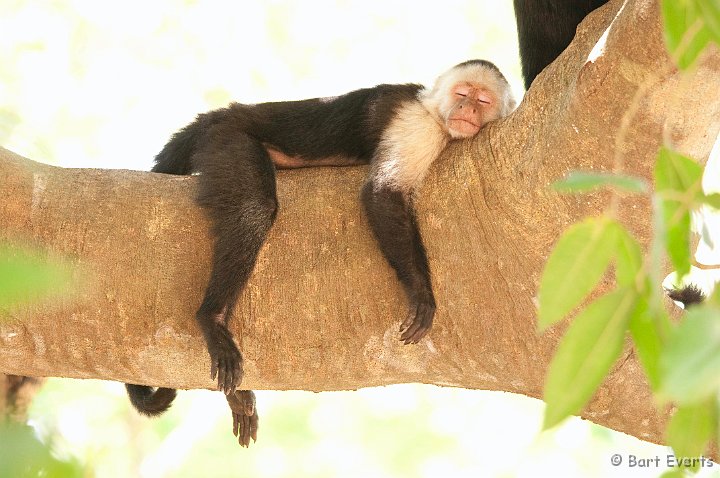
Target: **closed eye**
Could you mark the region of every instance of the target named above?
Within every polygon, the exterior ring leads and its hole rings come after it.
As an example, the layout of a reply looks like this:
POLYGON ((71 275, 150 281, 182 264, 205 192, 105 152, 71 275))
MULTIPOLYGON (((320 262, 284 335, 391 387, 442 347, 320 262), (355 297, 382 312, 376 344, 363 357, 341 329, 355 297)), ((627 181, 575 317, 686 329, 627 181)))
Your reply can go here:
POLYGON ((462 93, 456 92, 455 94, 458 96, 463 97, 467 97, 467 95, 462 93))

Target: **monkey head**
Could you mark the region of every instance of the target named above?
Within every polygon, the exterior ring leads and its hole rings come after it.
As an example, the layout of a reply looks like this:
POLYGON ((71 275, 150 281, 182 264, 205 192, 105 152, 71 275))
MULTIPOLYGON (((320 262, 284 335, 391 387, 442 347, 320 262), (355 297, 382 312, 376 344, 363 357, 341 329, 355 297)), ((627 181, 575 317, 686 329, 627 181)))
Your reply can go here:
POLYGON ((451 138, 468 138, 476 135, 485 124, 491 121, 508 115, 516 106, 509 84, 498 68, 493 63, 483 60, 470 60, 459 64, 440 76, 432 89, 423 94, 422 101, 425 106, 437 119, 451 138))

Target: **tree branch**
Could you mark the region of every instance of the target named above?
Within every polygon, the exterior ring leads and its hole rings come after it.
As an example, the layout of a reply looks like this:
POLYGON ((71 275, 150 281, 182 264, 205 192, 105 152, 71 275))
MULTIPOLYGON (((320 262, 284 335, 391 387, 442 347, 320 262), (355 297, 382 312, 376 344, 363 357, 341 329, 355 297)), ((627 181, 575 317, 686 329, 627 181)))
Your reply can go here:
MULTIPOLYGON (((546 369, 561 331, 557 327, 540 336, 536 334, 534 297, 542 267, 561 230, 585 215, 601 213, 608 205, 608 193, 563 197, 546 186, 572 169, 621 169, 650 180, 655 154, 664 135, 680 150, 705 161, 720 127, 720 54, 714 49, 685 81, 671 65, 664 48, 657 4, 649 0, 628 0, 610 28, 603 54, 590 63, 587 56, 624 2, 616 0, 587 18, 569 49, 538 78, 515 114, 486 128, 474 141, 454 143, 432 169, 418 202, 420 224, 430 259, 438 305, 436 321, 429 337, 416 346, 404 346, 397 340, 405 306, 401 288, 377 249, 359 207, 358 194, 366 169, 362 167, 295 170, 278 174, 279 215, 231 325, 245 358, 243 387, 254 389, 338 390, 410 382, 507 391, 540 398, 546 369), (615 157, 616 140, 624 114, 642 84, 638 113, 629 123, 619 162, 615 157)), ((207 221, 193 201, 196 178, 117 170, 63 169, 35 163, 0 148, 1 237, 41 244, 75 266, 76 293, 58 302, 24 305, 7 313, 9 320, 0 321, 0 372, 14 375, 96 378, 181 388, 212 388, 208 355, 193 317, 208 277, 211 243, 207 221)), ((660 441, 665 413, 656 411, 638 363, 630 348, 582 416, 650 441, 660 441)), ((647 244, 650 232, 648 200, 629 197, 621 200, 618 217, 647 244)))

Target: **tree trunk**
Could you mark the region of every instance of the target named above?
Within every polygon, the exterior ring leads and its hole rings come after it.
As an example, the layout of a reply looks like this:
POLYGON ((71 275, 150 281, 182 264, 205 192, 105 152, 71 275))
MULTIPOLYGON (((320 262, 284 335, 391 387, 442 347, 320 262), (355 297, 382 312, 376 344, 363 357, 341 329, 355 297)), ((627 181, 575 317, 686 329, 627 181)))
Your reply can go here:
MULTIPOLYGON (((231 327, 245 358, 243 387, 254 389, 338 390, 410 382, 507 391, 541 398, 546 368, 562 331, 557 327, 539 336, 535 329, 535 294, 544 262, 563 228, 585 216, 600 214, 608 204, 608 192, 569 197, 549 190, 548 184, 574 169, 611 170, 622 118, 641 84, 645 93, 620 145, 624 171, 650 180, 655 156, 664 134, 678 150, 705 161, 720 128, 720 55, 715 48, 686 80, 672 67, 663 43, 658 5, 652 0, 628 0, 616 19, 623 2, 616 0, 587 17, 569 49, 540 75, 513 116, 487 126, 475 140, 453 143, 432 168, 417 203, 420 225, 429 256, 439 310, 429 336, 413 347, 400 344, 398 328, 406 313, 402 290, 371 237, 357 198, 366 167, 305 169, 278 173, 279 216, 236 311, 231 327), (586 58, 611 21, 604 52, 591 63, 586 58)), ((62 169, 32 162, 0 149, 0 236, 42 245, 76 266, 74 294, 58 302, 17 306, 0 325, 0 372, 15 375, 96 378, 180 388, 213 388, 208 357, 201 334, 193 319, 208 277, 212 241, 202 212, 193 202, 197 179, 121 170, 62 169)), ((637 361, 630 347, 582 416, 601 424, 650 441, 661 441, 666 412, 657 412, 637 361)), ((649 200, 633 196, 621 199, 618 217, 647 245, 651 233, 649 200)))

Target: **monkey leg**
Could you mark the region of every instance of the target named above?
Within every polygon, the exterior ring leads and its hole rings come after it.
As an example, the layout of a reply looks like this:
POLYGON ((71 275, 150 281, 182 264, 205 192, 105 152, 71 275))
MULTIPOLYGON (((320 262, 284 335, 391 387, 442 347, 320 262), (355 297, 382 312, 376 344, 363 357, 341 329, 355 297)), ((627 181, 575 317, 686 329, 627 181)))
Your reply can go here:
POLYGON ((211 361, 211 379, 217 378, 218 389, 228 395, 234 392, 242 378, 242 357, 227 326, 240 293, 245 286, 254 267, 258 253, 276 216, 277 205, 274 167, 266 151, 259 142, 242 133, 220 126, 211 130, 204 147, 193 155, 194 168, 201 172, 198 199, 198 203, 205 208, 212 221, 215 240, 211 273, 202 303, 195 317, 204 335, 211 361))
POLYGON ((361 194, 363 203, 371 228, 384 256, 396 272, 398 278, 403 286, 409 302, 409 312, 401 327, 401 339, 405 344, 416 343, 428 332, 431 327, 436 305, 432 289, 428 261, 418 228, 412 206, 406 194, 399 190, 383 187, 376 187, 372 180, 366 183, 361 194))
POLYGON ((231 410, 233 421, 233 433, 238 439, 240 445, 244 447, 249 447, 251 437, 255 441, 257 440, 258 420, 259 422, 256 406, 256 400, 255 395, 252 391, 246 390, 237 390, 226 396, 228 404, 231 410))

